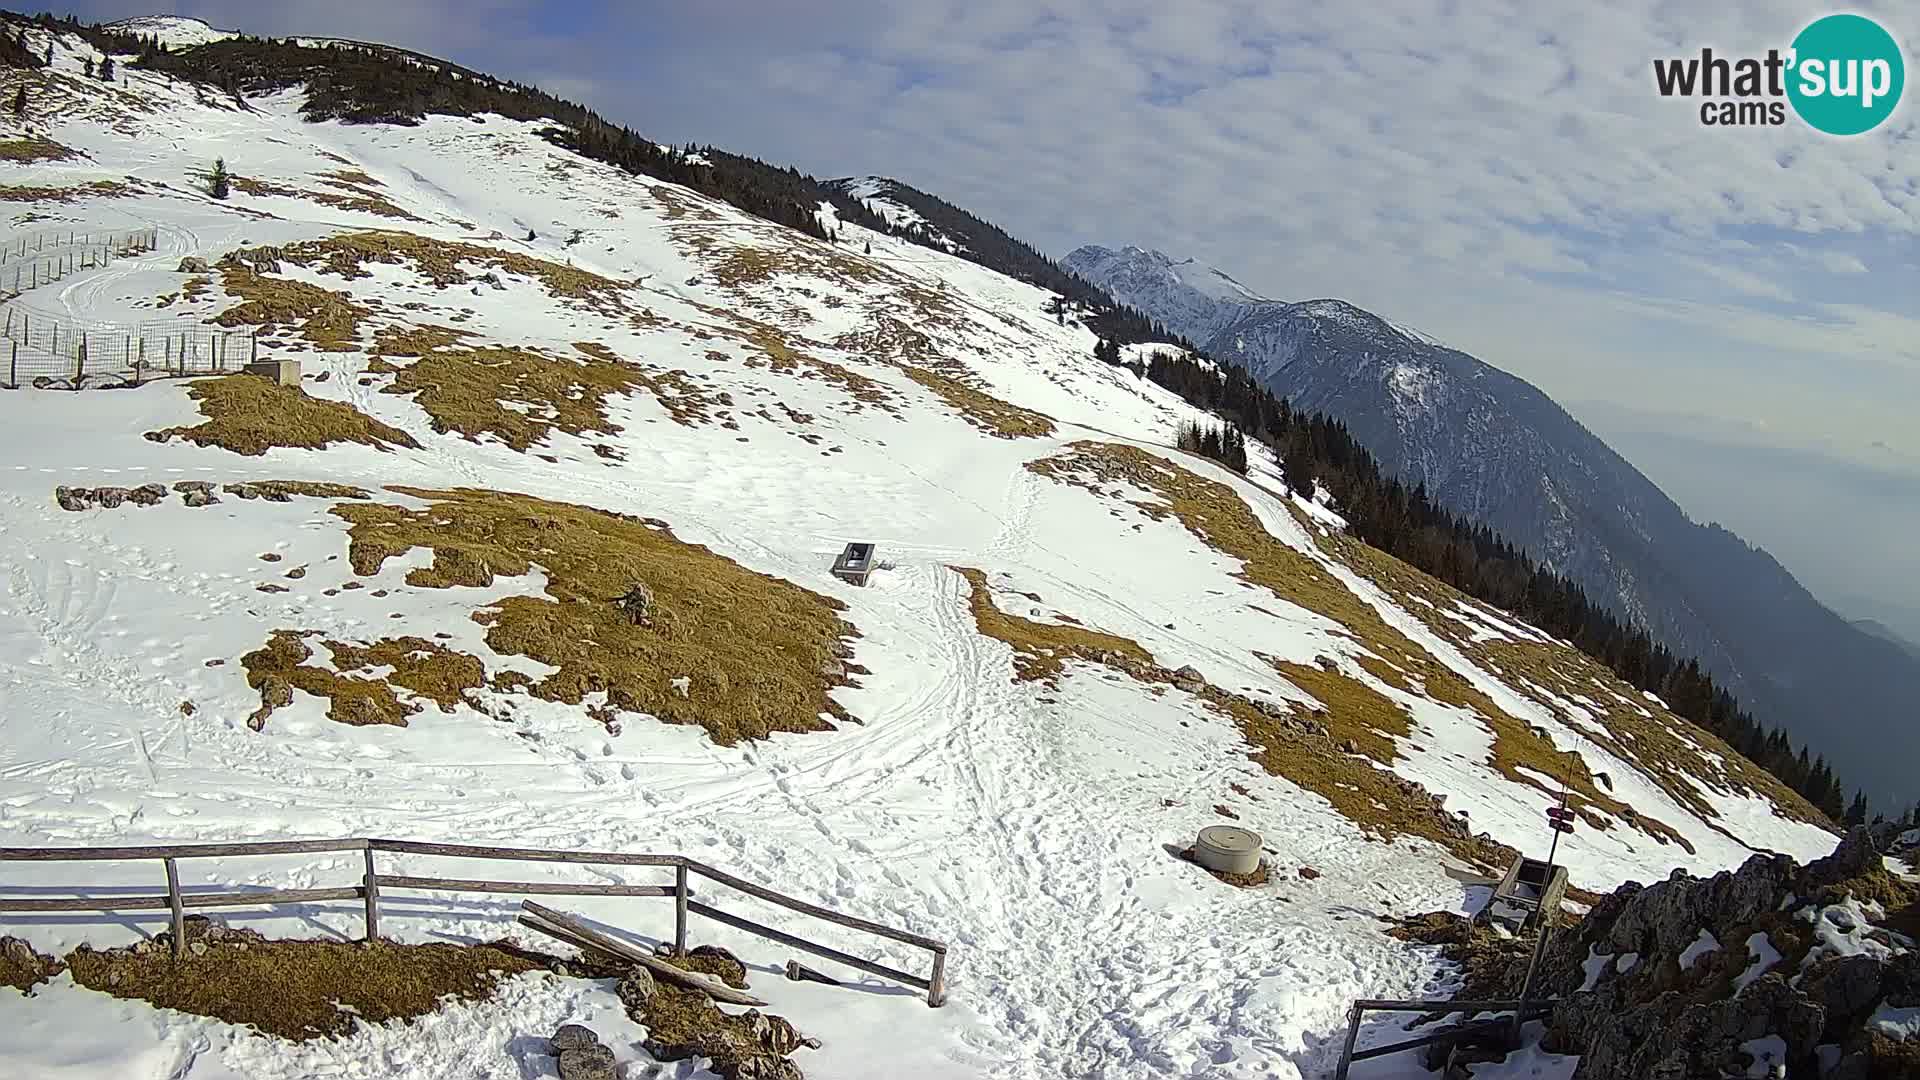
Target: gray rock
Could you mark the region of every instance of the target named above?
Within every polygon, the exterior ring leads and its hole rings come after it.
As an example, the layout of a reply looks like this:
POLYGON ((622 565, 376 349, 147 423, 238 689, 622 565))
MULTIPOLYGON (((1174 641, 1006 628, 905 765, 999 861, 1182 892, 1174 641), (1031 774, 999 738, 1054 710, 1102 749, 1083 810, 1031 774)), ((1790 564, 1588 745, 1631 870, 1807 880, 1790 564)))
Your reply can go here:
POLYGON ((211 269, 206 260, 198 257, 189 256, 183 258, 178 265, 176 273, 195 273, 199 274, 210 273, 211 269))
POLYGON ((279 676, 269 675, 262 680, 260 691, 263 704, 277 708, 291 705, 294 699, 293 688, 287 680, 279 676))
POLYGON ((804 1080, 804 1075, 797 1065, 785 1057, 767 1056, 755 1056, 742 1059, 733 1071, 732 1080, 804 1080))
POLYGON ((189 507, 202 507, 218 503, 222 500, 210 491, 198 490, 191 490, 184 493, 182 497, 183 503, 189 507))
POLYGON ((148 483, 133 489, 129 495, 129 500, 138 505, 145 506, 157 505, 166 498, 168 491, 165 485, 157 483, 148 483))
POLYGON ((558 1055, 558 1070, 561 1080, 617 1080, 615 1068, 616 1060, 613 1051, 602 1045, 595 1045, 565 1050, 558 1055))
POLYGON ((557 1029, 551 1040, 555 1053, 602 1045, 599 1036, 589 1028, 576 1024, 566 1024, 557 1029))
POLYGON ((210 949, 206 942, 196 941, 189 944, 188 949, 191 954, 196 957, 204 957, 210 949))
POLYGON ((1197 669, 1189 664, 1173 671, 1172 680, 1176 688, 1189 692, 1197 692, 1205 686, 1205 678, 1197 669))
POLYGON ((91 489, 71 487, 62 485, 55 488, 56 502, 66 511, 80 511, 88 508, 94 498, 91 489))
POLYGON ((1870 1009, 1881 996, 1883 965, 1871 956, 1856 955, 1823 965, 1811 977, 1803 981, 1802 986, 1809 998, 1822 1007, 1830 1025, 1840 1023, 1870 1009))
POLYGON ((120 487, 103 487, 94 490, 94 498, 100 506, 107 508, 116 508, 123 504, 130 494, 128 489, 120 487))
POLYGON ((653 975, 645 968, 636 966, 625 975, 619 983, 617 993, 622 1002, 631 1010, 643 1009, 653 998, 657 992, 657 983, 653 975))
POLYGON ((212 481, 177 481, 173 486, 173 490, 177 492, 205 491, 210 492, 214 490, 216 486, 212 481))

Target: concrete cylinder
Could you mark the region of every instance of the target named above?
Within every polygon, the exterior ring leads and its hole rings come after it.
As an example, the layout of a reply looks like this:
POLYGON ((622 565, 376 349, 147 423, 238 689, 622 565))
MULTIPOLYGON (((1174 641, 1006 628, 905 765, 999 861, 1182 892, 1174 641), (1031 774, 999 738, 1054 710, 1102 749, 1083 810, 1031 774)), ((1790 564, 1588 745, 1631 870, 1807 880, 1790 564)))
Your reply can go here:
POLYGON ((1232 826, 1214 825, 1201 829, 1193 849, 1194 858, 1200 865, 1216 872, 1239 874, 1251 874, 1259 868, 1262 838, 1252 831, 1232 826))

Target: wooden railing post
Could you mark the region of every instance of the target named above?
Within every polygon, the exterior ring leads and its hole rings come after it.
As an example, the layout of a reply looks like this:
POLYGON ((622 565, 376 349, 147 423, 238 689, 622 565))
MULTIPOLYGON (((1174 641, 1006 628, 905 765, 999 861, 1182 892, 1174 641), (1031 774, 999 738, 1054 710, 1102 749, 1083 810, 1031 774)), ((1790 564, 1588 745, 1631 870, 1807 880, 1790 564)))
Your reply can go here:
POLYGON ((675 899, 676 914, 675 931, 675 955, 684 957, 687 953, 688 903, 688 869, 684 861, 676 864, 675 899))
POLYGON ((378 939, 378 898, 379 888, 372 844, 368 844, 363 850, 365 861, 364 892, 366 931, 366 939, 369 944, 378 939))
POLYGON ((929 981, 927 1003, 929 1007, 938 1008, 944 1004, 945 994, 945 975, 946 953, 945 948, 934 952, 933 966, 929 981))
POLYGON ((177 960, 185 953, 185 936, 183 899, 179 885, 176 860, 170 857, 164 860, 171 914, 172 932, 172 951, 177 960))

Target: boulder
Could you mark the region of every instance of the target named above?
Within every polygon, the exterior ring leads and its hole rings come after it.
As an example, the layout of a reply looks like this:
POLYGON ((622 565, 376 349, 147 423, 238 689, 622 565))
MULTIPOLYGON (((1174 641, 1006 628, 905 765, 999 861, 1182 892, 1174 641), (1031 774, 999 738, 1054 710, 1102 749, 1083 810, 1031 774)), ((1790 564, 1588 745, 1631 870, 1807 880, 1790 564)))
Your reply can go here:
POLYGON ((164 484, 156 483, 148 483, 135 488, 130 492, 129 499, 137 505, 146 506, 157 505, 167 497, 168 490, 164 484))
POLYGON ((184 493, 182 497, 184 505, 191 507, 203 507, 221 502, 218 496, 209 491, 201 490, 191 490, 184 493))
POLYGON ((1205 685, 1205 678, 1197 669, 1190 665, 1185 665, 1173 672, 1172 679, 1174 686, 1178 689, 1192 693, 1203 689, 1205 685))
POLYGON ((94 490, 93 494, 98 505, 107 508, 117 508, 125 502, 131 493, 128 489, 120 487, 103 487, 94 490))
POLYGON ((211 268, 204 258, 189 256, 181 259, 176 272, 181 273, 203 274, 211 272, 211 268))
POLYGON ((173 486, 173 490, 181 493, 196 491, 212 492, 216 486, 212 481, 177 481, 173 486))
POLYGON ((1825 1011, 1829 1026, 1841 1023, 1871 1009, 1881 995, 1883 964, 1871 956, 1855 955, 1822 965, 1801 984, 1808 997, 1825 1011))
POLYGON ((658 986, 654 976, 644 967, 635 966, 622 977, 618 985, 617 994, 630 1011, 639 1011, 644 1009, 657 993, 658 986))
POLYGON ((551 1040, 555 1053, 602 1045, 599 1036, 589 1028, 576 1024, 566 1024, 557 1029, 551 1040))
POLYGON ((90 489, 71 487, 62 485, 55 488, 55 500, 62 509, 70 511, 79 511, 87 509, 93 500, 93 493, 90 489))
POLYGON ((617 1080, 615 1054, 608 1048, 595 1042, 594 1045, 564 1050, 558 1056, 558 1070, 561 1080, 617 1080))
POLYGON ((628 591, 615 601, 633 625, 644 627, 650 626, 654 602, 654 597, 650 588, 642 583, 635 583, 628 591))

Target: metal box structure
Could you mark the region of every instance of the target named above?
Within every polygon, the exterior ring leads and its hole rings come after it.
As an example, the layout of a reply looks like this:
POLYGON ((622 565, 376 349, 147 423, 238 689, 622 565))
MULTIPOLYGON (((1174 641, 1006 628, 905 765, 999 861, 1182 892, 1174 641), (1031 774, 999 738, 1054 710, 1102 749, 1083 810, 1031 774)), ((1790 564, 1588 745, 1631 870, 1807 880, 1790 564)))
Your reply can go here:
POLYGON ((857 586, 865 586, 877 565, 876 547, 873 543, 854 542, 846 545, 836 561, 831 571, 834 576, 857 586))
POLYGON ((1518 856, 1495 888, 1493 896, 1481 913, 1483 920, 1499 922, 1516 931, 1531 927, 1542 919, 1542 913, 1552 913, 1559 909, 1568 887, 1567 868, 1541 860, 1518 856))

